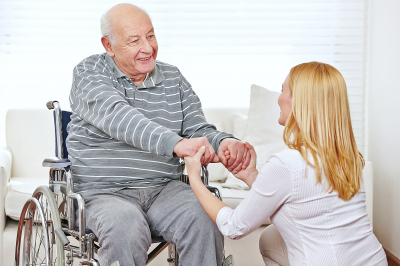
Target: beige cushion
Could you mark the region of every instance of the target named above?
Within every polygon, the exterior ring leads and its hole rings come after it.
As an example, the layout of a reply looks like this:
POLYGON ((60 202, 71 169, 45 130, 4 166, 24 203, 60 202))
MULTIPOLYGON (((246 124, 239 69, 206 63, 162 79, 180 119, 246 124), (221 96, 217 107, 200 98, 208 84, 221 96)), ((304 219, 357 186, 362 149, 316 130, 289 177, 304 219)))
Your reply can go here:
POLYGON ((43 109, 12 109, 7 112, 6 121, 6 141, 8 146, 12 153, 12 166, 11 177, 47 177, 49 169, 41 166, 44 159, 48 157, 55 157, 55 135, 52 111, 47 110, 43 105, 43 109))
POLYGON ((246 132, 247 119, 247 115, 238 114, 234 114, 232 118, 232 122, 233 134, 235 137, 244 141, 245 136, 246 132))
POLYGON ((280 115, 280 109, 277 101, 280 93, 271 91, 256 85, 252 85, 251 90, 250 105, 247 122, 246 133, 244 139, 254 146, 257 154, 257 169, 261 169, 265 164, 268 158, 273 154, 281 151, 287 148, 287 147, 283 141, 283 131, 284 127, 278 124, 278 120, 280 115))
POLYGON ((231 173, 229 172, 225 182, 222 185, 222 187, 227 188, 233 189, 248 190, 250 189, 247 184, 243 181, 237 178, 231 173))
POLYGON ((209 180, 210 182, 223 181, 226 179, 229 172, 228 171, 224 166, 222 163, 210 163, 207 168, 209 172, 209 180))
MULTIPOLYGON (((233 117, 232 125, 234 134, 238 135, 242 135, 242 141, 248 141, 255 148, 257 155, 257 170, 261 169, 265 164, 269 156, 287 148, 283 141, 283 129, 284 127, 278 124, 278 120, 280 113, 280 109, 277 102, 280 93, 271 91, 256 85, 251 86, 250 106, 248 116, 236 114, 233 117)), ((230 173, 222 187, 227 188, 249 190, 248 186, 242 181, 236 178, 230 173)))
POLYGON ((19 220, 20 214, 26 201, 31 197, 36 188, 43 185, 48 186, 49 184, 48 178, 30 177, 15 177, 10 179, 9 187, 8 188, 8 192, 5 198, 5 209, 6 215, 15 220, 19 220))

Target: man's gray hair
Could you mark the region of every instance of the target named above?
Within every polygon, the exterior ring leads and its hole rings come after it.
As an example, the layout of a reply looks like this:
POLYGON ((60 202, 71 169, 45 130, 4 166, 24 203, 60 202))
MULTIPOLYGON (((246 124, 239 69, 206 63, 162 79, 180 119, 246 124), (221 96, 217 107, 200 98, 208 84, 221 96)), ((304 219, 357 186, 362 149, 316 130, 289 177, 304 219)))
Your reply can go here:
POLYGON ((112 45, 114 45, 115 37, 114 39, 114 34, 108 12, 106 12, 101 18, 100 22, 101 30, 102 37, 107 37, 110 41, 112 45))
MULTIPOLYGON (((100 22, 101 30, 102 37, 107 37, 110 41, 112 45, 115 45, 115 35, 113 31, 108 11, 102 15, 100 22)), ((133 6, 143 11, 149 18, 151 20, 150 16, 147 11, 142 8, 139 7, 131 4, 133 6)))

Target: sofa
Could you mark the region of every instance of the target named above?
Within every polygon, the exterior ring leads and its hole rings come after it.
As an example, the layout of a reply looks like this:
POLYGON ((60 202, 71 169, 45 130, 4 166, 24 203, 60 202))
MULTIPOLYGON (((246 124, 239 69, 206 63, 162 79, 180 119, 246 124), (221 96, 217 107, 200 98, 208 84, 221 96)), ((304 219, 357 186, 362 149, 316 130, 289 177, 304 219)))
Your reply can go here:
MULTIPOLYGON (((54 133, 52 112, 44 109, 12 109, 7 112, 6 121, 6 147, 0 148, 0 234, 1 238, 0 245, 0 266, 13 265, 13 261, 17 222, 20 213, 25 202, 31 195, 36 187, 43 185, 48 185, 48 169, 41 166, 44 158, 54 156, 55 149, 54 144, 54 133)), ((246 140, 254 146, 258 155, 257 168, 261 168, 271 154, 275 153, 287 148, 283 142, 282 137, 283 127, 278 125, 279 109, 277 102, 279 93, 270 91, 253 84, 251 88, 250 106, 246 108, 205 108, 204 113, 208 122, 213 124, 221 131, 227 132, 242 140, 246 140)), ((248 192, 248 187, 241 181, 235 178, 219 163, 208 165, 210 185, 219 188, 224 202, 232 208, 236 207, 248 192)), ((368 161, 363 172, 364 183, 367 193, 367 211, 372 223, 372 197, 373 193, 372 164, 368 161)), ((68 103, 60 103, 66 108, 68 103)), ((270 224, 269 220, 264 224, 270 224)))

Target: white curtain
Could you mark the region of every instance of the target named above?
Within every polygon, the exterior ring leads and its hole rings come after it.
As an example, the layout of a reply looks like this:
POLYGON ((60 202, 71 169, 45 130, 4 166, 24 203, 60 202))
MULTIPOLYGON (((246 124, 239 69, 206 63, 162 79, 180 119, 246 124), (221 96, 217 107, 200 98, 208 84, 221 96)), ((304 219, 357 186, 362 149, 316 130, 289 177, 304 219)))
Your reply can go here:
MULTIPOLYGON (((366 41, 366 1, 351 0, 339 1, 332 0, 284 1, 250 0, 243 1, 233 0, 170 1, 156 0, 138 0, 133 3, 147 10, 152 19, 159 45, 158 60, 178 66, 200 97, 204 107, 221 106, 249 106, 250 84, 256 84, 278 92, 291 67, 297 64, 310 61, 321 61, 335 66, 344 76, 348 86, 354 131, 361 150, 364 144, 364 108, 366 41)), ((87 56, 105 51, 100 42, 99 19, 104 12, 118 2, 114 1, 71 0, 67 1, 44 0, 40 1, 26 0, 0 1, 0 124, 4 125, 5 112, 11 108, 45 108, 45 101, 57 99, 65 109, 69 109, 68 99, 73 67, 87 56)), ((0 144, 4 143, 3 129, 0 133, 0 144)))

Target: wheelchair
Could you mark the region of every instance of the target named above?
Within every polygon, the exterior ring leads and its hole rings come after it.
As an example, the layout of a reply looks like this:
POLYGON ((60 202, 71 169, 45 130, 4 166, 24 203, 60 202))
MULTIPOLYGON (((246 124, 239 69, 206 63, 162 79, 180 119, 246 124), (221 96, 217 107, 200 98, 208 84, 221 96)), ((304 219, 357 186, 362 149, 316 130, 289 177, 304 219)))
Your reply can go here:
MULTIPOLYGON (((49 110, 53 110, 55 130, 56 149, 55 149, 56 157, 46 158, 41 166, 50 167, 49 176, 49 186, 41 186, 36 189, 31 198, 28 199, 23 208, 18 225, 15 254, 15 266, 27 265, 44 266, 64 266, 83 265, 100 266, 99 262, 95 259, 95 255, 100 247, 93 232, 86 227, 85 203, 82 197, 73 191, 73 175, 65 144, 67 135, 66 127, 70 120, 70 112, 62 111, 58 101, 50 101, 46 105, 49 110)), ((174 245, 161 239, 152 239, 152 243, 159 243, 148 255, 147 265, 168 246, 168 256, 167 261, 170 266, 179 266, 179 256, 174 245)), ((208 186, 208 175, 207 168, 202 166, 202 179, 204 183, 214 195, 221 199, 218 189, 208 186)), ((182 172, 181 177, 182 182, 188 183, 188 176, 182 172)), ((181 163, 184 169, 184 162, 181 158, 181 163)))

